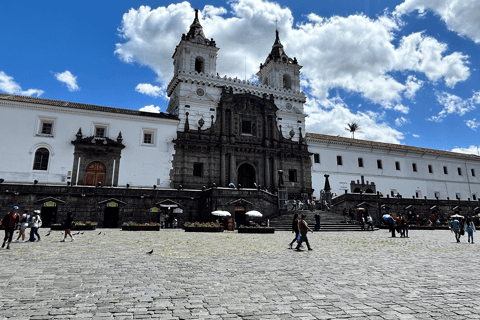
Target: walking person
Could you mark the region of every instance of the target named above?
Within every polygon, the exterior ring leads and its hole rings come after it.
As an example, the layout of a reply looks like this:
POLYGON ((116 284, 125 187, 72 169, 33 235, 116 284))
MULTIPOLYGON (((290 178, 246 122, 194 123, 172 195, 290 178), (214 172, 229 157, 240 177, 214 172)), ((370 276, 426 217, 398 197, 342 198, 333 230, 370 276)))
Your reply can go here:
POLYGON ((350 207, 349 210, 349 216, 350 222, 349 220, 350 224, 353 220, 354 218, 354 209, 350 207))
POLYGON ((321 226, 320 227, 321 221, 321 217, 319 213, 317 212, 315 215, 316 224, 315 225, 315 231, 319 231, 321 226))
POLYGON ((467 219, 465 223, 464 228, 467 231, 468 235, 468 241, 470 244, 470 238, 471 240, 471 244, 474 244, 473 238, 473 234, 474 230, 476 232, 475 226, 473 222, 470 217, 467 217, 467 219))
POLYGON ((403 236, 407 238, 408 238, 408 230, 409 220, 404 215, 403 220, 403 236))
POLYGON ((293 243, 295 243, 297 240, 299 234, 298 221, 298 213, 295 213, 293 217, 292 226, 292 233, 295 233, 295 237, 290 244, 290 249, 292 249, 293 243))
POLYGON ((41 240, 38 231, 39 227, 41 227, 42 223, 42 221, 40 215, 40 210, 35 210, 32 219, 31 217, 32 225, 30 233, 30 238, 29 240, 30 242, 39 241, 41 240), (36 236, 37 238, 34 237, 36 236))
POLYGON ((458 220, 454 218, 450 221, 450 228, 451 232, 455 234, 455 237, 458 244, 460 241, 460 224, 458 220))
POLYGON ((298 251, 302 251, 300 248, 301 244, 304 242, 306 243, 308 250, 313 250, 310 246, 309 241, 308 243, 307 232, 309 231, 313 233, 313 230, 310 229, 306 221, 306 214, 302 214, 302 219, 298 221, 298 228, 301 236, 300 241, 297 245, 296 250, 298 251))
POLYGON ((28 226, 28 222, 30 217, 28 208, 26 209, 20 219, 20 229, 19 234, 15 242, 19 242, 20 237, 22 237, 22 238, 21 242, 25 242, 25 235, 26 229, 28 226))
POLYGON ((74 241, 75 239, 72 235, 70 231, 71 231, 72 226, 74 218, 73 214, 70 210, 67 214, 67 217, 65 221, 64 220, 65 232, 63 240, 61 240, 61 242, 65 242, 68 234, 71 238, 71 241, 74 241))
POLYGON ((392 237, 396 237, 395 232, 395 219, 390 215, 387 220, 388 225, 390 230, 392 234, 391 238, 392 237))
POLYGON ((343 212, 344 223, 348 223, 347 220, 348 216, 348 212, 346 207, 344 207, 343 212))
POLYGON ((2 223, 5 229, 5 235, 4 240, 2 246, 2 248, 4 248, 6 243, 8 243, 6 249, 10 250, 10 244, 12 241, 16 223, 18 223, 19 220, 18 209, 20 209, 16 206, 14 206, 12 211, 3 218, 2 223))

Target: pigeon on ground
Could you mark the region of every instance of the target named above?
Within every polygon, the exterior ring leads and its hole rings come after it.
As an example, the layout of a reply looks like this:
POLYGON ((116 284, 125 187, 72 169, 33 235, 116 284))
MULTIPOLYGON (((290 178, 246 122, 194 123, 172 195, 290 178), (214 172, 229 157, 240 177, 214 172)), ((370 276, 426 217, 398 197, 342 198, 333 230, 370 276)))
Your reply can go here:
POLYGON ((83 235, 85 233, 83 232, 80 234, 83 235))
POLYGON ((101 232, 97 235, 101 235, 102 232, 101 232))
POLYGON ((147 254, 152 254, 153 252, 153 248, 151 251, 147 252, 147 254))
POLYGON ((50 234, 50 232, 49 232, 44 236, 49 236, 50 234))

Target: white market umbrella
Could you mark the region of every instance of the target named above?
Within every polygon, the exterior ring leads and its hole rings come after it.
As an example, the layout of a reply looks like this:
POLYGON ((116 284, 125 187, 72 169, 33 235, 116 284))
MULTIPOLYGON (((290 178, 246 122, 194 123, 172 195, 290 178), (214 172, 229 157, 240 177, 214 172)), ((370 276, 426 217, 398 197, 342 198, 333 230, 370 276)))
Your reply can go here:
POLYGON ((257 217, 261 217, 263 216, 260 212, 256 211, 252 210, 254 211, 249 211, 244 214, 247 216, 249 216, 253 218, 257 217))
POLYGON ((229 212, 220 210, 215 211, 211 212, 211 214, 216 216, 223 217, 231 216, 231 214, 229 212))
POLYGON ((459 218, 463 219, 464 217, 464 216, 457 214, 453 215, 452 214, 451 218, 459 218))
POLYGON ((252 210, 254 211, 249 211, 244 214, 251 217, 261 217, 263 216, 260 212, 256 211, 252 210))

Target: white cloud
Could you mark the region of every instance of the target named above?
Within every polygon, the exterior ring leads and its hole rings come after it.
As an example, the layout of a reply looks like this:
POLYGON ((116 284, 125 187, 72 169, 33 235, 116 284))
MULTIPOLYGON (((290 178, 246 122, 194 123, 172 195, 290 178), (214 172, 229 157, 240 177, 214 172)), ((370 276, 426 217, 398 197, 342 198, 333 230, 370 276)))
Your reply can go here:
MULTIPOLYGON (((292 57, 296 56, 300 64, 304 66, 302 73, 305 79, 302 83, 310 88, 313 96, 322 99, 328 98, 328 91, 333 88, 339 88, 358 93, 373 102, 398 101, 405 90, 410 96, 415 90, 412 83, 402 84, 389 74, 396 71, 424 72, 430 80, 436 81, 443 77, 450 87, 469 77, 469 70, 465 56, 456 52, 444 57, 443 54, 448 46, 420 33, 402 38, 400 47, 394 48, 395 32, 401 28, 401 24, 394 17, 386 15, 373 19, 358 14, 345 17, 336 16, 324 18, 312 13, 307 16, 307 20, 295 26, 291 10, 276 3, 260 0, 238 0, 229 2, 233 17, 223 17, 225 9, 206 5, 200 18, 206 36, 214 39, 221 49, 218 54, 217 71, 222 75, 244 78, 246 58, 248 78, 257 72, 259 63, 264 62, 274 41, 275 25, 277 19, 282 42, 288 55, 292 57)), ((187 32, 194 16, 193 9, 188 1, 154 9, 145 6, 125 12, 119 31, 123 41, 116 44, 115 52, 122 61, 148 66, 157 73, 160 83, 168 83, 173 73, 172 54, 183 33, 187 32)))
POLYGON ((73 75, 70 71, 67 70, 62 73, 54 73, 55 78, 59 81, 67 85, 69 91, 71 91, 71 92, 80 90, 80 88, 77 83, 77 77, 73 75))
POLYGON ((476 128, 480 126, 480 122, 478 122, 477 123, 476 118, 475 118, 471 120, 467 120, 466 123, 466 125, 473 130, 476 131, 476 128))
POLYGON ((395 15, 400 16, 411 12, 417 10, 420 14, 424 14, 426 10, 431 10, 443 20, 449 29, 460 34, 458 35, 469 37, 476 43, 480 43, 480 25, 478 22, 480 15, 480 2, 477 0, 406 0, 405 2, 397 6, 395 10, 395 15))
POLYGON ((44 92, 43 90, 35 89, 22 90, 21 86, 17 83, 15 82, 13 77, 9 76, 4 72, 0 70, 0 90, 8 94, 20 95, 29 96, 36 95, 37 97, 43 94, 44 92))
MULTIPOLYGON (((399 72, 404 74, 423 73, 429 81, 443 81, 451 87, 469 77, 468 57, 457 51, 446 55, 447 45, 421 33, 414 33, 398 39, 403 24, 401 20, 388 13, 373 19, 361 14, 350 15, 346 17, 334 16, 326 18, 313 13, 307 15, 304 21, 296 24, 289 8, 264 0, 236 0, 227 2, 229 6, 229 16, 223 16, 228 12, 224 7, 205 6, 199 17, 206 36, 214 39, 220 48, 217 61, 217 72, 224 76, 244 78, 245 71, 249 79, 257 72, 259 64, 264 62, 274 42, 276 22, 280 31, 280 38, 288 55, 296 58, 303 67, 301 75, 301 87, 308 93, 311 103, 309 107, 309 131, 318 132, 317 125, 325 133, 342 132, 349 119, 364 121, 365 138, 381 141, 398 143, 404 135, 389 127, 378 112, 375 116, 367 111, 356 113, 349 112, 348 107, 328 107, 337 104, 328 94, 333 89, 342 89, 349 93, 356 93, 369 101, 407 115, 411 109, 401 104, 403 97, 414 99, 416 93, 424 83, 412 75, 404 83, 393 76, 399 72), (341 121, 333 116, 339 114, 348 116, 341 121)), ((161 88, 166 87, 173 74, 172 55, 183 34, 187 32, 194 17, 194 11, 189 2, 184 2, 154 9, 147 6, 131 9, 124 14, 119 31, 121 41, 116 44, 115 54, 123 61, 147 66, 155 72, 161 88)))
POLYGON ((306 120, 306 128, 307 132, 318 133, 333 135, 339 135, 345 137, 351 137, 351 134, 345 130, 348 123, 354 122, 358 123, 363 133, 359 132, 355 134, 355 139, 369 140, 390 143, 400 143, 400 139, 404 139, 404 135, 400 132, 390 127, 387 123, 383 122, 384 114, 370 111, 352 113, 344 102, 339 98, 332 98, 334 99, 320 101, 315 99, 308 99, 305 105, 306 113, 309 115, 306 120))
POLYGON ((398 127, 403 126, 405 124, 409 123, 409 122, 406 118, 402 117, 395 119, 395 125, 398 127))
POLYGON ((161 97, 165 99, 167 99, 165 85, 164 87, 160 87, 156 86, 146 83, 141 83, 136 86, 135 91, 153 97, 161 97))
POLYGON ((412 134, 413 137, 418 138, 420 137, 420 135, 414 134, 412 134))
POLYGON ((437 116, 433 116, 427 119, 428 121, 442 122, 448 115, 455 114, 462 116, 468 112, 476 109, 475 105, 480 103, 480 91, 473 93, 473 97, 465 100, 455 95, 446 92, 438 93, 436 95, 438 103, 444 106, 437 116))
POLYGON ((148 106, 143 107, 138 110, 141 111, 155 113, 160 113, 160 107, 152 105, 148 105, 148 106))
POLYGON ((458 52, 454 52, 446 57, 442 55, 448 48, 446 44, 438 42, 436 39, 424 35, 423 32, 414 33, 402 38, 400 45, 397 51, 397 70, 410 70, 424 73, 430 81, 437 81, 443 77, 447 86, 454 87, 457 82, 464 81, 470 76, 470 71, 468 65, 468 57, 458 52))
POLYGON ((424 82, 420 80, 419 80, 414 76, 412 75, 408 76, 405 86, 406 85, 405 97, 406 97, 411 100, 415 99, 416 92, 423 86, 424 82))
POLYGON ((453 152, 468 154, 480 155, 480 145, 478 146, 473 146, 473 145, 466 148, 457 147, 451 150, 453 152))

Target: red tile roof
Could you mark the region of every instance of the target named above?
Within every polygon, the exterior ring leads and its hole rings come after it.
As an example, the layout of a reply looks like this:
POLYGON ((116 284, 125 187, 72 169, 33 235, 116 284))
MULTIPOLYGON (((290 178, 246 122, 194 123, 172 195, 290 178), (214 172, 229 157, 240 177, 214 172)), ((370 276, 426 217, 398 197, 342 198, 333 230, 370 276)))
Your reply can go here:
POLYGON ((400 152, 414 152, 440 156, 440 155, 447 156, 460 157, 464 159, 480 160, 480 156, 472 154, 467 154, 431 149, 409 146, 398 144, 385 143, 365 140, 348 138, 321 134, 311 133, 306 132, 306 138, 316 139, 341 144, 353 144, 360 147, 365 147, 372 148, 376 147, 381 148, 393 149, 400 152))
POLYGON ((59 107, 63 107, 77 109, 97 111, 111 113, 124 114, 147 117, 167 119, 178 120, 178 117, 171 115, 167 113, 154 113, 134 110, 101 106, 88 104, 55 100, 33 97, 5 94, 0 93, 0 100, 17 101, 17 102, 32 103, 54 106, 59 107))

